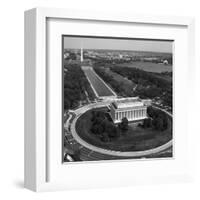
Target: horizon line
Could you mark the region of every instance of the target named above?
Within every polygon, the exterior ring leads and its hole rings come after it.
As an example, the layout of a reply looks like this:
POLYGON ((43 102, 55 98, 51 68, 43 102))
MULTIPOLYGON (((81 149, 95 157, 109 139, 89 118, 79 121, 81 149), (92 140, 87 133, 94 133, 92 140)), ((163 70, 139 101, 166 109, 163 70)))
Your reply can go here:
MULTIPOLYGON (((168 54, 173 54, 173 52, 165 52, 155 51, 151 51, 143 50, 145 51, 139 50, 129 50, 115 49, 100 49, 102 48, 97 49, 91 48, 92 49, 88 48, 82 48, 84 50, 99 50, 114 51, 123 51, 138 52, 146 52, 151 53, 149 52, 153 53, 157 53, 168 54)), ((76 49, 76 50, 80 49, 81 51, 81 48, 62 48, 65 50, 68 49, 73 50, 71 49, 75 50, 76 49)))

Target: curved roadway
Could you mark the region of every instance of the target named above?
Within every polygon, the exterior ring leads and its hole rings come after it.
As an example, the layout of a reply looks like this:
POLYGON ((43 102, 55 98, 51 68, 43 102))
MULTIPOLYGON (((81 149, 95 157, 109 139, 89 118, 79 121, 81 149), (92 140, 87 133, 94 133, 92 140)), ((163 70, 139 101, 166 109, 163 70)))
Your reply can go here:
MULTIPOLYGON (((100 148, 88 143, 81 138, 79 136, 76 131, 76 122, 81 115, 87 111, 91 109, 101 107, 110 105, 109 104, 109 102, 98 102, 96 103, 87 105, 75 111, 76 116, 71 125, 71 133, 73 137, 78 143, 92 151, 100 153, 106 155, 124 157, 140 157, 147 156, 149 155, 158 153, 167 149, 172 146, 172 140, 171 140, 163 145, 160 146, 149 150, 139 151, 131 152, 133 151, 128 152, 124 152, 111 150, 100 148)), ((156 108, 161 110, 163 111, 171 117, 173 116, 168 112, 164 110, 157 107, 156 108)))

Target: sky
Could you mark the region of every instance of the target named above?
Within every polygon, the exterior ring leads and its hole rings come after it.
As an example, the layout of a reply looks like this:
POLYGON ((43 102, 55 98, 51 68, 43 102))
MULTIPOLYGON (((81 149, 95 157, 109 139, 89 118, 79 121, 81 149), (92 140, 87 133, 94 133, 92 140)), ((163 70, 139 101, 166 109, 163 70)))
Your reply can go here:
POLYGON ((172 51, 173 41, 163 41, 157 40, 127 39, 117 39, 95 38, 77 37, 73 37, 65 36, 64 39, 64 49, 71 48, 76 49, 80 49, 81 47, 84 49, 101 49, 122 50, 143 51, 159 52, 168 53, 172 53, 172 51))

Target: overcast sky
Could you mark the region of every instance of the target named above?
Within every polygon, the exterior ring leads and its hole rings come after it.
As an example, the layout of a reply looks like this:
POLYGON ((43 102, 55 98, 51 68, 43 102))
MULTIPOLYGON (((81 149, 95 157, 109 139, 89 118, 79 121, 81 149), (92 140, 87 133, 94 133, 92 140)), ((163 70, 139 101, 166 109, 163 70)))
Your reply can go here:
POLYGON ((173 42, 171 41, 166 41, 146 40, 138 40, 131 39, 127 40, 121 39, 114 39, 94 38, 93 38, 73 37, 64 37, 64 47, 65 49, 70 48, 78 49, 82 47, 82 48, 89 49, 103 49, 122 50, 145 51, 160 52, 172 53, 172 46, 173 42))

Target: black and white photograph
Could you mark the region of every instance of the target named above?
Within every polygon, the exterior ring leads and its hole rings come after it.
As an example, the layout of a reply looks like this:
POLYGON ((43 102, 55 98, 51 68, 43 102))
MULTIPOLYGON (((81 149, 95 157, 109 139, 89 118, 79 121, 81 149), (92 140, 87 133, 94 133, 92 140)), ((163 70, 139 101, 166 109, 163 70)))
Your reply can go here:
POLYGON ((62 91, 63 97, 62 101, 63 135, 63 147, 62 151, 63 157, 63 162, 98 161, 132 159, 142 159, 173 158, 173 68, 173 40, 167 40, 143 38, 128 38, 62 35, 62 60, 63 86, 62 91))

